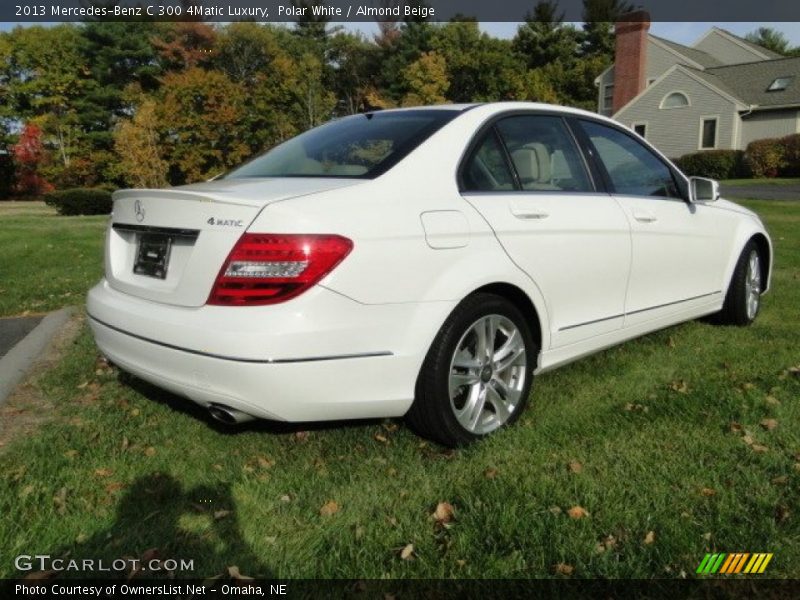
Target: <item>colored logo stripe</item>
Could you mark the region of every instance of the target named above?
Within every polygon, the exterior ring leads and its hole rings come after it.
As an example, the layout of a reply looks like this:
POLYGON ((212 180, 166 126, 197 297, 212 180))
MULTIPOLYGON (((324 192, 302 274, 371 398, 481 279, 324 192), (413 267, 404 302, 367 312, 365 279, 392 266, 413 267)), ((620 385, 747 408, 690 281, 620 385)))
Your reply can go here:
POLYGON ((773 557, 773 553, 757 553, 753 554, 747 553, 707 553, 696 570, 696 574, 735 574, 739 573, 748 574, 759 574, 764 572, 766 567, 773 557))

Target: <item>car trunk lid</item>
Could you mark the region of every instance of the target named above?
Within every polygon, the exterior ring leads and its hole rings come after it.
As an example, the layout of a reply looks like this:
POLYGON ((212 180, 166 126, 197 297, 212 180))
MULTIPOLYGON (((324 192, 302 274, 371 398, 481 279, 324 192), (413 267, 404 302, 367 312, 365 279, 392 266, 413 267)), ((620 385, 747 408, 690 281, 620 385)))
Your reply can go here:
POLYGON ((356 184, 358 181, 343 179, 274 178, 246 180, 221 180, 167 189, 135 189, 116 192, 111 220, 106 237, 105 265, 106 277, 111 287, 125 293, 153 301, 180 306, 197 307, 205 304, 220 268, 234 245, 263 208, 273 202, 356 184))

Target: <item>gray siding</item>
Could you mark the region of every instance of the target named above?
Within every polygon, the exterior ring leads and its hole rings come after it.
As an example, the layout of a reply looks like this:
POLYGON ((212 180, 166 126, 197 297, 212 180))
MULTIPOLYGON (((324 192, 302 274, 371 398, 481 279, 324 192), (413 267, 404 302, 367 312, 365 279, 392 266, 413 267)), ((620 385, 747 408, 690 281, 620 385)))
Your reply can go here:
POLYGON ((736 142, 738 116, 735 104, 683 72, 676 70, 661 81, 653 85, 626 108, 615 115, 615 119, 631 128, 637 123, 646 123, 646 139, 652 143, 662 152, 670 158, 677 158, 684 154, 698 151, 700 136, 701 119, 705 117, 717 116, 717 149, 732 149, 736 142), (691 106, 672 109, 659 109, 660 103, 667 94, 674 91, 680 91, 687 95, 691 106))
POLYGON ((613 84, 614 80, 614 68, 612 65, 605 73, 601 75, 598 87, 598 97, 597 104, 599 113, 606 116, 610 116, 612 113, 611 107, 605 107, 603 103, 604 90, 604 86, 613 84))
POLYGON ((649 39, 648 43, 647 56, 646 75, 647 79, 657 79, 674 65, 680 62, 682 64, 688 64, 687 60, 682 60, 675 54, 666 50, 649 39))
POLYGON ((712 30, 704 39, 694 46, 697 49, 705 52, 713 56, 719 60, 724 64, 735 64, 765 60, 753 51, 731 40, 720 33, 712 30))
POLYGON ((781 137, 800 132, 800 113, 796 110, 775 110, 758 112, 741 118, 741 138, 739 146, 742 150, 752 141, 766 138, 781 137))
MULTIPOLYGON (((649 39, 647 51, 646 81, 657 79, 659 77, 675 64, 681 62, 676 55, 663 49, 649 39)), ((603 95, 604 85, 614 84, 614 66, 601 76, 598 88, 598 93, 597 104, 599 113, 607 116, 611 116, 612 112, 610 107, 607 108, 603 106, 603 95)))

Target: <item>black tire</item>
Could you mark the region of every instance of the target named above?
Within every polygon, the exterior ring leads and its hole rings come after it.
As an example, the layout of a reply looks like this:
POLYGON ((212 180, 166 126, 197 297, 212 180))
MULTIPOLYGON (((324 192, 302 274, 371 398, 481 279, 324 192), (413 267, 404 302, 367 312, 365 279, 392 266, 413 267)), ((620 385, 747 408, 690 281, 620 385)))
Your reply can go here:
POLYGON ((476 293, 463 300, 453 311, 440 330, 429 349, 417 380, 414 403, 405 417, 409 426, 420 435, 449 447, 464 446, 516 421, 524 409, 530 392, 538 351, 526 318, 514 304, 502 297, 486 293, 476 293), (458 362, 480 360, 468 356, 469 348, 474 347, 477 358, 480 323, 486 323, 489 332, 497 324, 497 333, 483 334, 487 340, 492 339, 492 351, 488 350, 489 344, 485 343, 486 366, 476 365, 464 368, 462 377, 475 377, 475 381, 456 388, 455 399, 451 399, 451 377, 458 377, 461 372, 458 362), (481 408, 470 412, 477 415, 475 431, 468 430, 459 420, 466 418, 468 398, 459 408, 460 397, 470 398, 473 391, 479 396, 478 388, 484 390, 481 408), (507 365, 503 367, 504 361, 494 358, 507 348, 507 365), (525 351, 512 360, 512 354, 519 351, 520 338, 525 351), (505 391, 505 398, 498 390, 505 391), (463 415, 457 418, 456 411, 463 415), (518 334, 513 332, 512 323, 518 334))
POLYGON ((722 310, 715 317, 714 322, 725 325, 748 326, 755 320, 760 308, 760 293, 763 289, 763 279, 762 275, 764 258, 755 242, 751 240, 745 246, 738 260, 728 288, 722 310), (754 281, 751 275, 751 260, 754 255, 758 264, 757 275, 754 281), (755 297, 755 306, 753 310, 751 290, 757 288, 757 293, 755 297))

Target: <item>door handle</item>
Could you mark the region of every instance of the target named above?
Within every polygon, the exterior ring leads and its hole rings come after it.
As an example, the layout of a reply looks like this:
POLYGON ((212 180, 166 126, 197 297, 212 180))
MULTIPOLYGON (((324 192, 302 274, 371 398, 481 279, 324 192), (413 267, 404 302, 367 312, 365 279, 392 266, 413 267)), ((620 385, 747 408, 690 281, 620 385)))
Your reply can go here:
POLYGON ((542 211, 527 211, 523 212, 511 212, 516 218, 524 220, 540 220, 549 217, 549 213, 542 211))
POLYGON ((634 217, 637 221, 645 223, 649 223, 657 221, 657 217, 653 214, 648 212, 638 211, 634 211, 633 214, 634 217))

